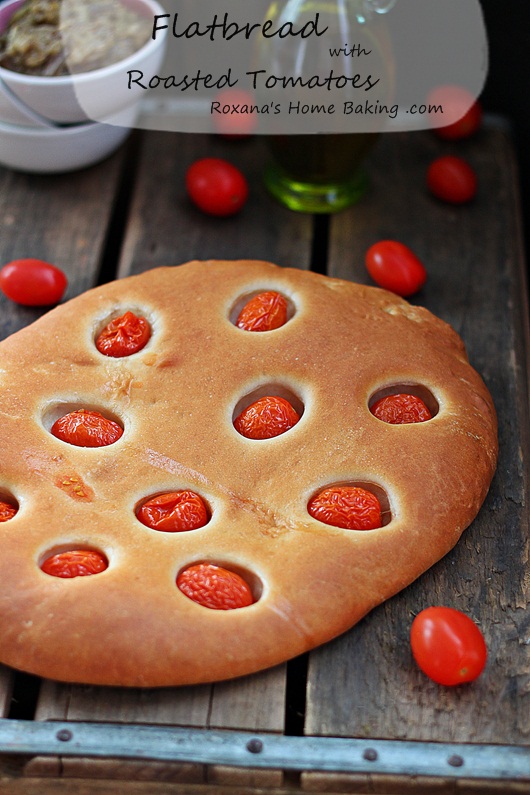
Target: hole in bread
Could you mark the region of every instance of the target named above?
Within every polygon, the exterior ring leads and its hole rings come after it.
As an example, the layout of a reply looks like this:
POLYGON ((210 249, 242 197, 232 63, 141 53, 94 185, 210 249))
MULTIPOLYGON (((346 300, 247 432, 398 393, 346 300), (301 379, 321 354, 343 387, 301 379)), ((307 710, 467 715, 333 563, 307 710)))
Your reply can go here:
POLYGON ((63 442, 84 448, 103 447, 115 443, 122 436, 124 429, 124 424, 121 418, 104 407, 88 402, 79 403, 68 401, 52 403, 47 406, 42 415, 41 421, 45 430, 63 442))
POLYGON ((179 489, 181 490, 158 492, 143 499, 135 506, 135 515, 142 524, 151 529, 161 532, 185 532, 195 530, 205 526, 210 520, 212 512, 210 507, 201 495, 189 489, 179 489))
POLYGON ((266 287, 243 294, 239 297, 230 310, 229 317, 230 322, 243 331, 262 332, 274 331, 283 326, 294 316, 296 309, 292 300, 280 291, 272 287, 266 287))
POLYGON ((257 575, 245 568, 230 562, 215 560, 199 560, 184 567, 179 571, 176 580, 177 587, 188 598, 205 608, 219 610, 232 610, 250 606, 259 600, 263 592, 263 584, 257 575))
POLYGON ((361 480, 352 480, 329 483, 315 491, 308 501, 307 510, 313 518, 328 525, 345 529, 366 531, 386 526, 392 521, 392 514, 388 495, 382 487, 374 482, 361 480))
POLYGON ((288 387, 278 383, 269 383, 258 387, 249 392, 236 403, 232 416, 232 421, 236 430, 243 436, 250 439, 260 440, 272 438, 287 432, 298 423, 304 412, 304 404, 300 397, 288 387))
POLYGON ((38 565, 43 572, 48 575, 65 579, 69 579, 81 576, 91 576, 107 570, 109 563, 107 556, 100 550, 96 548, 73 542, 69 544, 58 545, 47 550, 40 558, 38 565))
POLYGON ((136 308, 116 308, 97 324, 93 337, 93 341, 96 348, 104 357, 117 358, 128 357, 143 350, 151 338, 152 334, 152 324, 146 313, 136 308))
POLYGON ((8 521, 14 517, 18 513, 19 507, 19 502, 9 490, 0 487, 0 523, 8 521))
POLYGON ((368 402, 368 407, 373 414, 374 412, 374 407, 385 398, 401 395, 411 396, 420 400, 425 406, 430 416, 426 415, 420 404, 413 405, 410 409, 402 408, 394 412, 395 415, 393 420, 387 419, 381 419, 389 424, 406 424, 414 422, 422 422, 427 421, 437 415, 439 411, 439 404, 433 393, 424 385, 415 383, 400 383, 383 387, 374 392, 371 396, 368 402), (422 419, 414 417, 424 417, 422 419))

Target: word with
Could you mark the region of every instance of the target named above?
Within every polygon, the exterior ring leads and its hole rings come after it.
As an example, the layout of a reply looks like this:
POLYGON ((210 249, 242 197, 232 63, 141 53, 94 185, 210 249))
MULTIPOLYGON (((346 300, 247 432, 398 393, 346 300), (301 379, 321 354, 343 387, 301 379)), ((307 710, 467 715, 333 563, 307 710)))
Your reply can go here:
MULTIPOLYGON (((172 35, 176 38, 187 38, 208 36, 210 41, 214 41, 218 33, 222 39, 228 41, 241 33, 248 40, 254 31, 259 30, 263 38, 285 38, 289 36, 307 38, 312 35, 321 36, 327 31, 328 27, 319 30, 319 13, 316 13, 314 19, 307 21, 300 29, 295 29, 293 22, 286 22, 276 29, 271 31, 274 24, 273 20, 268 19, 262 23, 251 23, 247 22, 240 26, 236 21, 230 21, 227 11, 220 22, 217 14, 214 15, 212 22, 202 27, 200 22, 196 21, 191 22, 179 32, 178 27, 179 12, 173 14, 172 35)), ((156 39, 157 33, 162 30, 169 29, 169 24, 159 24, 159 20, 170 19, 170 14, 154 15, 152 39, 156 39)))
POLYGON ((343 55, 347 57, 352 57, 356 56, 369 55, 371 54, 372 50, 367 50, 361 47, 360 43, 351 47, 346 44, 344 48, 332 49, 330 47, 329 52, 330 56, 337 56, 343 55))

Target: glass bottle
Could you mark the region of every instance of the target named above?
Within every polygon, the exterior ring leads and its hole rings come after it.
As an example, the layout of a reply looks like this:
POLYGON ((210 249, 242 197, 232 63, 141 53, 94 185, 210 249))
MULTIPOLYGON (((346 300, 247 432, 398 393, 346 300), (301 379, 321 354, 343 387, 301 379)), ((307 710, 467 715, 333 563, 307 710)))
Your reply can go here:
MULTIPOLYGON (((361 164, 379 136, 376 132, 338 132, 321 134, 282 134, 266 136, 270 159, 264 174, 265 184, 272 195, 292 210, 314 213, 333 213, 348 207, 360 199, 367 187, 367 180, 361 164)), ((291 21, 298 29, 318 13, 321 29, 328 28, 326 39, 346 51, 342 56, 333 59, 333 71, 348 74, 359 69, 359 63, 348 54, 348 46, 358 46, 377 53, 379 74, 383 74, 390 91, 393 78, 392 60, 385 28, 380 16, 390 10, 397 0, 287 0, 283 2, 276 0, 269 8, 267 16, 278 26, 291 21)), ((304 40, 276 39, 269 44, 264 55, 273 73, 297 76, 304 72, 311 49, 304 40)), ((317 64, 323 73, 330 70, 329 49, 322 50, 328 61, 317 64)), ((311 57, 316 55, 313 47, 311 57)))

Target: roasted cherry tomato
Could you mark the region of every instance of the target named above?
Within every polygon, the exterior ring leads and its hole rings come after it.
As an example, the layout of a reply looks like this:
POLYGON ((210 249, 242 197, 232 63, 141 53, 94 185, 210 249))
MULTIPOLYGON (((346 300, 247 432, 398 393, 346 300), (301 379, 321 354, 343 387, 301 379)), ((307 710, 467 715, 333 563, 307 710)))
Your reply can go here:
POLYGON ((41 566, 42 571, 52 576, 64 578, 71 578, 96 574, 105 570, 108 566, 107 558, 101 553, 95 550, 71 550, 53 555, 46 559, 41 566))
POLYGON ((234 426, 239 433, 247 438, 259 440, 268 439, 282 434, 289 430, 299 421, 300 417, 294 408, 286 399, 275 396, 268 396, 260 399, 248 406, 234 421, 234 426))
POLYGON ((372 414, 378 419, 390 424, 406 424, 423 422, 432 418, 432 414, 424 402, 419 398, 410 394, 401 393, 387 396, 375 402, 371 408, 372 414))
POLYGON ((18 508, 12 504, 3 500, 0 500, 0 523, 7 521, 15 516, 18 511, 18 508))
POLYGON ((184 570, 177 576, 177 586, 187 597, 199 604, 210 609, 227 610, 242 608, 251 605, 254 601, 251 590, 247 582, 237 573, 211 563, 199 563, 184 570))
POLYGON ((382 527, 382 519, 381 508, 378 498, 371 492, 358 486, 330 486, 317 494, 308 502, 308 512, 314 518, 326 524, 352 530, 368 530, 382 527))
POLYGON ((257 332, 274 330, 282 326, 286 323, 288 306, 286 299, 279 293, 275 291, 265 291, 254 296, 247 302, 240 312, 236 322, 237 327, 247 331, 257 331, 257 332))
POLYGON ((110 321, 97 337, 95 345, 99 352, 110 357, 118 358, 128 356, 141 350, 146 344, 150 338, 151 332, 150 326, 146 319, 127 310, 125 314, 110 321))
POLYGON ((435 134, 441 139, 449 141, 456 141, 470 137, 477 132, 481 125, 483 115, 482 106, 472 93, 462 86, 452 85, 447 85, 436 88, 429 93, 428 102, 434 109, 430 116, 435 134), (443 126, 439 126, 440 122, 445 120, 446 122, 443 126))
POLYGON ((141 505, 137 513, 137 517, 143 524, 152 529, 165 532, 177 532, 197 529, 205 525, 208 521, 208 513, 205 503, 199 495, 189 490, 169 492, 158 495, 150 499, 141 505))
POLYGON ((381 287, 404 297, 412 295, 421 289, 425 282, 427 276, 425 268, 417 256, 405 245, 398 241, 390 240, 382 240, 371 246, 366 253, 365 261, 368 272, 372 279, 381 287))
POLYGON ((436 159, 430 165, 427 171, 427 185, 431 193, 437 198, 443 201, 454 204, 463 204, 474 198, 477 190, 477 178, 473 169, 466 161, 459 157, 447 155, 436 159))
POLYGON ((85 447, 97 447, 106 446, 114 443, 123 435, 123 429, 115 422, 106 418, 98 412, 80 409, 60 417, 51 427, 51 433, 63 441, 76 446, 85 447))
POLYGON ((212 103, 212 110, 211 115, 215 130, 227 138, 234 139, 247 138, 255 131, 258 121, 258 117, 255 110, 256 104, 251 93, 237 88, 227 88, 219 92, 212 103))
POLYGON ((223 217, 230 216, 240 211, 248 198, 248 185, 246 179, 240 170, 227 161, 217 158, 204 158, 193 163, 189 168, 186 174, 186 186, 188 194, 195 205, 204 212, 211 215, 223 217))
POLYGON ((418 614, 412 623, 410 639, 413 656, 421 670, 429 677, 441 685, 450 686, 472 681, 478 677, 484 669, 487 658, 487 649, 482 633, 473 621, 465 614, 453 608, 437 606, 427 608, 418 614))
POLYGON ((67 287, 67 279, 63 272, 52 264, 36 259, 27 258, 12 261, 0 270, 0 288, 5 295, 16 303, 27 306, 48 306, 59 303, 67 287))

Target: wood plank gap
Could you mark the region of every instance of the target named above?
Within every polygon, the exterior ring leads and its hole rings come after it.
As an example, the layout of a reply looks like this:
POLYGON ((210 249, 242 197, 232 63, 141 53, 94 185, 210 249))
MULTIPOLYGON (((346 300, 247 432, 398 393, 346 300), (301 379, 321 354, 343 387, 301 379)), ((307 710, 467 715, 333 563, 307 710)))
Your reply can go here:
POLYGON ((285 734, 288 736, 303 736, 304 731, 306 700, 306 693, 309 655, 307 653, 299 656, 288 662, 287 666, 285 728, 285 734))
POLYGON ((136 178, 138 158, 141 142, 141 132, 134 130, 125 145, 125 151, 117 190, 111 210, 109 224, 107 228, 102 250, 101 262, 97 277, 97 285, 102 285, 118 278, 118 267, 132 200, 134 183, 136 178))
POLYGON ((313 233, 310 257, 310 270, 321 275, 327 275, 327 269, 329 242, 330 224, 329 215, 315 215, 313 222, 313 233))
POLYGON ((11 696, 11 700, 6 718, 14 719, 31 720, 35 719, 35 714, 40 691, 40 686, 41 680, 37 677, 33 675, 21 672, 15 672, 13 679, 13 684, 11 696))

